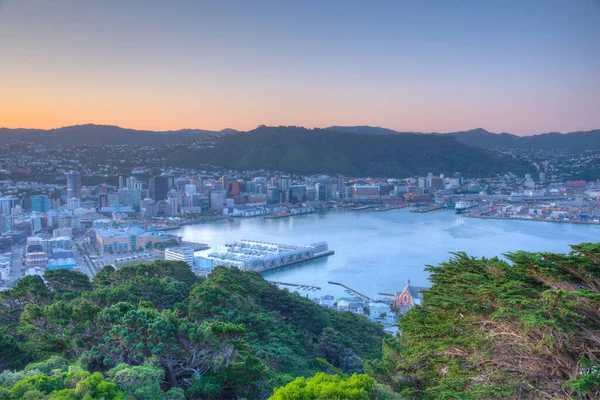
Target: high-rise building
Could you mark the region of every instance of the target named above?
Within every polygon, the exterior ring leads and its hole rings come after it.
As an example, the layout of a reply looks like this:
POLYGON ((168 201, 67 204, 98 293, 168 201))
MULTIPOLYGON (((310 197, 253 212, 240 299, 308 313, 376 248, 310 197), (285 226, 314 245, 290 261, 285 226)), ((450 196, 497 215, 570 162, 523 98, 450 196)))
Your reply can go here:
POLYGON ((168 214, 171 215, 175 215, 179 214, 179 206, 177 197, 171 197, 168 199, 169 209, 168 214))
POLYGON ((224 207, 225 193, 222 191, 212 191, 210 194, 210 208, 214 210, 222 210, 224 207))
POLYGON ((286 176, 280 178, 280 189, 283 191, 288 191, 291 187, 292 181, 290 177, 286 176))
POLYGON ((307 200, 306 191, 307 193, 307 186, 305 185, 294 185, 289 188, 289 200, 291 203, 295 203, 302 202, 307 200))
POLYGON ((122 205, 127 205, 132 206, 137 209, 139 208, 141 197, 141 190, 125 188, 118 191, 118 203, 122 205))
POLYGON ((328 196, 327 195, 327 185, 322 183, 316 183, 315 186, 315 200, 320 201, 326 201, 328 196))
POLYGON ((164 200, 167 198, 167 194, 169 190, 169 180, 167 176, 159 176, 149 179, 149 197, 156 201, 164 200))
POLYGON ((129 189, 135 189, 135 185, 137 181, 138 180, 134 177, 132 176, 126 179, 126 188, 129 189))
POLYGON ((67 199, 76 198, 81 198, 82 194, 81 180, 81 176, 78 172, 74 171, 70 171, 67 175, 67 199))
POLYGON ((225 197, 227 197, 229 192, 229 188, 228 181, 227 177, 224 174, 221 179, 222 189, 222 190, 224 193, 225 197))
POLYGON ((123 177, 121 176, 119 176, 118 181, 119 185, 119 189, 123 189, 125 186, 125 181, 123 177))
POLYGON ((186 195, 188 195, 188 196, 192 194, 197 193, 197 186, 194 184, 186 184, 184 190, 186 195))
POLYGON ((13 207, 18 203, 18 199, 13 196, 9 196, 11 197, 4 197, 0 198, 0 214, 3 215, 10 216, 12 212, 13 207))
POLYGON ((50 206, 50 200, 47 196, 43 195, 39 195, 35 196, 31 196, 31 209, 32 211, 41 212, 46 212, 49 210, 50 206))

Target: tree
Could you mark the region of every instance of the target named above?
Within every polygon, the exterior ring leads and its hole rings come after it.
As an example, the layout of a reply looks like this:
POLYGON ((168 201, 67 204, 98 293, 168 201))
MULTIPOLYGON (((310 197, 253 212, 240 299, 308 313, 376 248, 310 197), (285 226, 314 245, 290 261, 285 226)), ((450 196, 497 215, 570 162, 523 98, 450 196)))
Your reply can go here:
POLYGON ((44 272, 44 279, 48 288, 56 292, 79 292, 91 289, 91 285, 88 276, 84 273, 67 269, 57 269, 53 270, 48 270, 44 272))
POLYGON ((370 398, 369 395, 375 383, 374 379, 366 375, 355 374, 348 378, 344 378, 338 375, 327 375, 323 373, 318 373, 310 378, 299 377, 285 386, 275 389, 274 393, 269 400, 290 400, 294 399, 303 400, 323 400, 327 399, 344 400, 365 400, 370 398))
POLYGON ((509 262, 495 258, 475 258, 457 252, 450 261, 428 268, 433 285, 424 295, 424 306, 411 308, 399 321, 402 336, 384 341, 383 358, 380 362, 367 362, 367 372, 382 382, 388 383, 404 393, 427 398, 456 397, 467 399, 494 398, 595 398, 599 390, 596 367, 600 364, 600 315, 597 311, 600 306, 600 244, 585 243, 574 247, 570 254, 516 252, 505 255, 509 262))

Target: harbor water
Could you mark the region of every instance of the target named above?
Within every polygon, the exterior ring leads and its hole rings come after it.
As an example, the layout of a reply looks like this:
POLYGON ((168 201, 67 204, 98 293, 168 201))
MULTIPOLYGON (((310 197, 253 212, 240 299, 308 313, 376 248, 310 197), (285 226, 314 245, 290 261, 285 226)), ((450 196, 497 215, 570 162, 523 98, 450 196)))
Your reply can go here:
POLYGON ((244 239, 296 245, 305 245, 325 240, 335 255, 310 262, 283 268, 263 274, 266 279, 287 282, 320 286, 323 290, 315 292, 315 296, 326 294, 340 295, 344 293, 339 287, 328 285, 328 281, 341 282, 370 296, 375 296, 379 292, 394 292, 401 289, 409 278, 414 285, 430 286, 425 266, 447 261, 451 256, 450 252, 463 251, 472 256, 498 256, 515 250, 566 252, 570 251, 569 244, 600 241, 600 226, 561 224, 521 221, 488 220, 469 218, 444 210, 421 214, 411 212, 407 209, 398 209, 382 212, 370 210, 355 211, 343 209, 332 209, 312 214, 274 219, 257 218, 224 220, 186 226, 172 233, 182 236, 184 240, 206 243, 211 246, 210 250, 196 253, 200 255, 213 251, 223 251, 226 243, 244 239))

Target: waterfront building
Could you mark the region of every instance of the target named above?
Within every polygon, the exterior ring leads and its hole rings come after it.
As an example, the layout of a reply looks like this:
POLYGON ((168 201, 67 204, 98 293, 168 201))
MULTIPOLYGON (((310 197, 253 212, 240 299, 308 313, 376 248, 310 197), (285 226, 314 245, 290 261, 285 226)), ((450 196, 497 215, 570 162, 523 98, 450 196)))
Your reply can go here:
POLYGON ((307 199, 307 186, 305 185, 294 185, 289 188, 289 202, 293 203, 297 203, 306 201, 307 199))
POLYGON ((186 263, 191 267, 193 266, 194 262, 194 249, 189 247, 177 247, 173 248, 167 248, 164 254, 165 260, 178 261, 182 261, 186 263))
POLYGON ((95 229, 94 232, 97 248, 101 251, 107 251, 111 250, 115 252, 131 251, 137 249, 145 249, 149 242, 153 244, 175 239, 177 240, 176 236, 171 235, 158 232, 146 232, 141 228, 135 227, 131 227, 127 229, 95 229))
POLYGON ((243 240, 229 244, 226 244, 227 252, 215 253, 208 254, 207 258, 212 260, 214 266, 227 266, 236 267, 245 270, 254 270, 259 271, 276 268, 282 266, 310 260, 319 257, 331 255, 333 252, 329 250, 326 242, 321 242, 305 246, 299 246, 279 244, 247 240, 243 240))
POLYGON ((67 199, 76 198, 82 198, 82 193, 81 176, 79 172, 75 171, 70 171, 67 175, 67 199))
POLYGON ((360 198, 375 199, 380 197, 380 190, 379 186, 369 185, 360 185, 357 184, 353 185, 352 198, 360 198))

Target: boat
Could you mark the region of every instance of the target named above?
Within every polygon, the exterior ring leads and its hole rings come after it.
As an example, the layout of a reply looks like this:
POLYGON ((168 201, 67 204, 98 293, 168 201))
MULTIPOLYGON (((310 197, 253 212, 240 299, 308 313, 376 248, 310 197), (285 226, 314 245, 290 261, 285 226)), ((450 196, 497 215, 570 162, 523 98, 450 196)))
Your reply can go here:
POLYGON ((466 210, 470 208, 475 207, 476 204, 473 204, 462 200, 457 202, 456 203, 455 208, 456 214, 461 214, 466 210))

